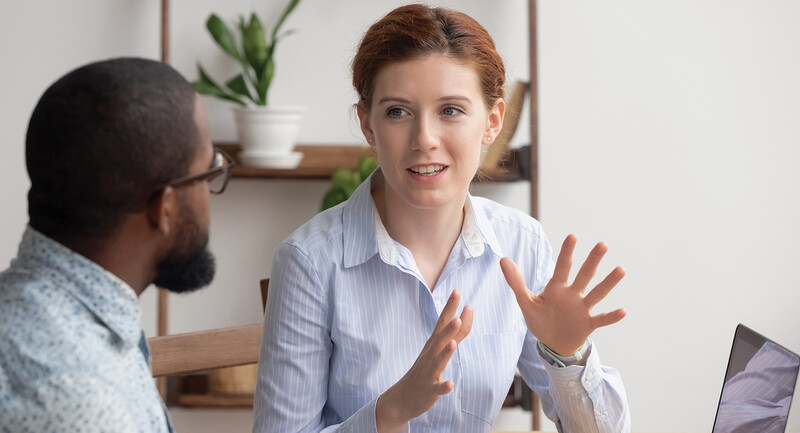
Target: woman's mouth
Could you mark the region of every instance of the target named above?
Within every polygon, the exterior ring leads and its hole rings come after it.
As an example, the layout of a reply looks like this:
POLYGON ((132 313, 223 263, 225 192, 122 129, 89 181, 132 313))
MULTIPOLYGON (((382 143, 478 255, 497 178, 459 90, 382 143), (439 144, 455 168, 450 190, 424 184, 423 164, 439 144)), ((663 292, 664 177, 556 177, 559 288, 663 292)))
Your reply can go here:
POLYGON ((445 170, 447 166, 435 164, 431 165, 418 166, 407 169, 409 171, 417 175, 424 176, 434 176, 440 173, 445 170))

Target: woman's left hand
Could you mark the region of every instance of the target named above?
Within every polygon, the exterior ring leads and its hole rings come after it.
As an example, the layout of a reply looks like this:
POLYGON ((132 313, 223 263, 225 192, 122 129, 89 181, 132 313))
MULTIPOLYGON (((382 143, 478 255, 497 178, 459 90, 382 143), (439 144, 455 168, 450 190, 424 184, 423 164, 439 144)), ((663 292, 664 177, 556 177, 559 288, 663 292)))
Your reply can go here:
POLYGON ((598 243, 593 249, 579 271, 571 286, 568 282, 574 248, 577 240, 572 234, 565 239, 556 264, 553 276, 541 294, 537 296, 528 290, 521 272, 514 262, 509 258, 503 258, 500 262, 501 268, 509 285, 513 290, 529 330, 536 338, 558 354, 564 356, 570 356, 580 349, 594 330, 620 321, 626 314, 624 308, 606 313, 591 315, 591 309, 607 295, 625 275, 623 267, 617 267, 588 293, 584 295, 586 288, 595 274, 598 266, 608 247, 603 243, 598 243))

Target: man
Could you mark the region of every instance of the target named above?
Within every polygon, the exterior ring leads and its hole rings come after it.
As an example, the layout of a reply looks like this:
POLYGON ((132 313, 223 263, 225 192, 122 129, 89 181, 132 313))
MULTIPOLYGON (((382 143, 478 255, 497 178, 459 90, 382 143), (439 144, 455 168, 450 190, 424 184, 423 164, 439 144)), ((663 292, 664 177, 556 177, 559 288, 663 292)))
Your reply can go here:
POLYGON ((204 107, 189 83, 168 65, 142 59, 115 59, 82 66, 61 78, 44 93, 31 116, 26 141, 26 158, 31 187, 28 196, 30 221, 20 244, 18 256, 0 276, 0 432, 168 432, 173 428, 152 380, 147 342, 141 329, 138 297, 151 283, 178 293, 207 286, 214 276, 214 260, 207 248, 209 225, 209 193, 223 192, 233 163, 211 145, 204 107))

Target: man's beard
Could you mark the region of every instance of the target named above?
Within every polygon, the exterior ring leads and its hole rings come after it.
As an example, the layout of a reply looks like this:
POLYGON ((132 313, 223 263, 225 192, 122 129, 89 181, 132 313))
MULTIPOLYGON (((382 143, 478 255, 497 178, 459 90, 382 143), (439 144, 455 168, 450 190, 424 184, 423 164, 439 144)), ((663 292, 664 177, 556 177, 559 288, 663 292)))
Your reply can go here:
POLYGON ((193 291, 206 286, 212 281, 215 273, 215 258, 208 248, 208 235, 201 233, 195 214, 188 205, 182 202, 180 210, 181 223, 175 247, 157 264, 157 277, 152 283, 158 287, 163 288, 175 293, 184 293, 193 291))

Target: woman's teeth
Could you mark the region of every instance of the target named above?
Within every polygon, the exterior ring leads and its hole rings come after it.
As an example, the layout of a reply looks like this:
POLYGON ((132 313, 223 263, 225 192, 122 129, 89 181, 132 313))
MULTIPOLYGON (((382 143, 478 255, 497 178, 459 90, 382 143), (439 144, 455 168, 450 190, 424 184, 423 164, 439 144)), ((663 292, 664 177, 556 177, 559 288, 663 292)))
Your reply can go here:
POLYGON ((411 171, 416 174, 430 176, 435 175, 441 172, 445 167, 441 165, 429 165, 427 166, 422 166, 416 167, 409 169, 411 171))

